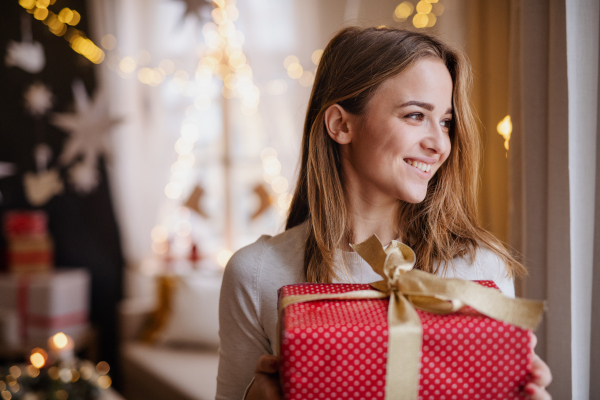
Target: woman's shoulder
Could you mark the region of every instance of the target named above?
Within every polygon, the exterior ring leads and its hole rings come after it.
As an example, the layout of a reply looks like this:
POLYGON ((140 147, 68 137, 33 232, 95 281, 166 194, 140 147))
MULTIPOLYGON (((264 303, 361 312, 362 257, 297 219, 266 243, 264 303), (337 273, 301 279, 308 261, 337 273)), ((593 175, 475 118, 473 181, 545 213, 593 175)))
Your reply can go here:
POLYGON ((483 245, 479 245, 476 249, 473 256, 467 254, 463 256, 457 257, 453 260, 453 265, 449 267, 447 273, 457 278, 472 280, 489 280, 494 281, 499 288, 507 295, 514 297, 514 284, 513 280, 510 276, 508 268, 504 260, 498 253, 483 245))
POLYGON ((279 275, 283 272, 289 273, 303 265, 304 246, 308 232, 308 224, 306 222, 295 227, 273 236, 263 235, 256 241, 236 251, 229 260, 225 269, 226 274, 238 280, 248 281, 248 279, 255 279, 260 275, 270 274, 272 271, 279 275))

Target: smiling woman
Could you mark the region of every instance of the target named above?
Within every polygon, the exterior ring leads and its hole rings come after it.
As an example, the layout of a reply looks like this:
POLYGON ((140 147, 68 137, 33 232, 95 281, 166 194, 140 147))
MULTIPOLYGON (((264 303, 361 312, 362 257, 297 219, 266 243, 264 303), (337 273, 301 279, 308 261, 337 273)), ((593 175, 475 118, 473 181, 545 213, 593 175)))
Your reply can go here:
MULTIPOLYGON (((375 233, 385 245, 396 239, 410 245, 416 252, 415 268, 443 276, 475 280, 492 280, 507 296, 515 297, 512 277, 523 272, 523 267, 511 256, 497 239, 478 225, 476 214, 479 150, 478 136, 469 104, 470 68, 462 54, 435 37, 406 30, 352 27, 340 31, 325 48, 317 71, 305 121, 299 176, 285 232, 273 237, 265 236, 234 254, 225 270, 220 302, 220 356, 217 399, 240 399, 249 383, 248 398, 282 399, 278 374, 279 360, 273 356, 278 337, 277 289, 285 285, 307 282, 316 283, 344 282, 369 283, 381 279, 367 263, 351 251, 349 243, 361 243, 375 233)), ((544 399, 550 376, 547 366, 537 358, 532 371, 536 377, 525 389, 537 399, 544 399)))

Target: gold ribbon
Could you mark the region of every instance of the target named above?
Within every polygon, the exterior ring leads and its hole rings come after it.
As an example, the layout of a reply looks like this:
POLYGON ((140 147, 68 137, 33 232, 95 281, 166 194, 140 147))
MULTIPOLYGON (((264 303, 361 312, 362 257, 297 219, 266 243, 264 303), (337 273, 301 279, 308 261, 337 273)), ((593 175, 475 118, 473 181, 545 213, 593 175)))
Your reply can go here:
POLYGON ((284 308, 290 305, 309 301, 389 298, 388 320, 389 336, 386 381, 386 400, 416 400, 418 396, 419 370, 420 356, 422 344, 422 326, 416 308, 436 314, 449 314, 467 305, 487 316, 525 329, 534 330, 540 321, 545 307, 544 302, 521 299, 513 299, 505 296, 498 290, 486 287, 474 282, 457 279, 447 279, 422 271, 413 269, 416 257, 414 251, 403 243, 393 241, 385 250, 375 234, 362 243, 352 246, 355 251, 384 279, 370 284, 375 290, 368 290, 334 294, 297 295, 284 297, 279 306, 280 317, 284 308))

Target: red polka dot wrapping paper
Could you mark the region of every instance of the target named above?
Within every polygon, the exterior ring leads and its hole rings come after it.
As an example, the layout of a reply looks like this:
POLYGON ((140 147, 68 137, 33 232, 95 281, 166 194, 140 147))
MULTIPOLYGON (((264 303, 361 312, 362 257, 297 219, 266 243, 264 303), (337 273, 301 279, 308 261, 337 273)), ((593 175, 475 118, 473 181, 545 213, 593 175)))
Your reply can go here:
MULTIPOLYGON (((388 337, 388 299, 367 300, 323 300, 290 305, 283 311, 281 323, 281 379, 286 400, 314 399, 385 400, 385 389, 388 337)), ((418 400, 491 399, 523 399, 520 390, 528 381, 533 355, 531 332, 484 316, 467 307, 458 313, 439 315, 417 310, 423 326, 423 342, 418 400)), ((292 295, 335 293, 372 289, 368 284, 298 284, 281 287, 279 298, 292 295)), ((478 281, 481 285, 497 288, 493 281, 478 281)))

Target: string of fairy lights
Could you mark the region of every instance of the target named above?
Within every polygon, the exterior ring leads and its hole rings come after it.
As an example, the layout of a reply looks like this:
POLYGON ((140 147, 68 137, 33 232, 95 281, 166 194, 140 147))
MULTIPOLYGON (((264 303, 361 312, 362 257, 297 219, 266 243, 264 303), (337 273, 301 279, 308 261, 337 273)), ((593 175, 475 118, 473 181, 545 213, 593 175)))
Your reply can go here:
POLYGON ((61 37, 68 41, 72 49, 94 63, 99 64, 105 59, 105 53, 93 41, 86 37, 85 33, 74 27, 80 22, 81 16, 76 10, 72 10, 68 8, 64 8, 57 14, 47 8, 54 4, 57 0, 19 0, 20 5, 37 20, 42 21, 54 35, 61 37))

